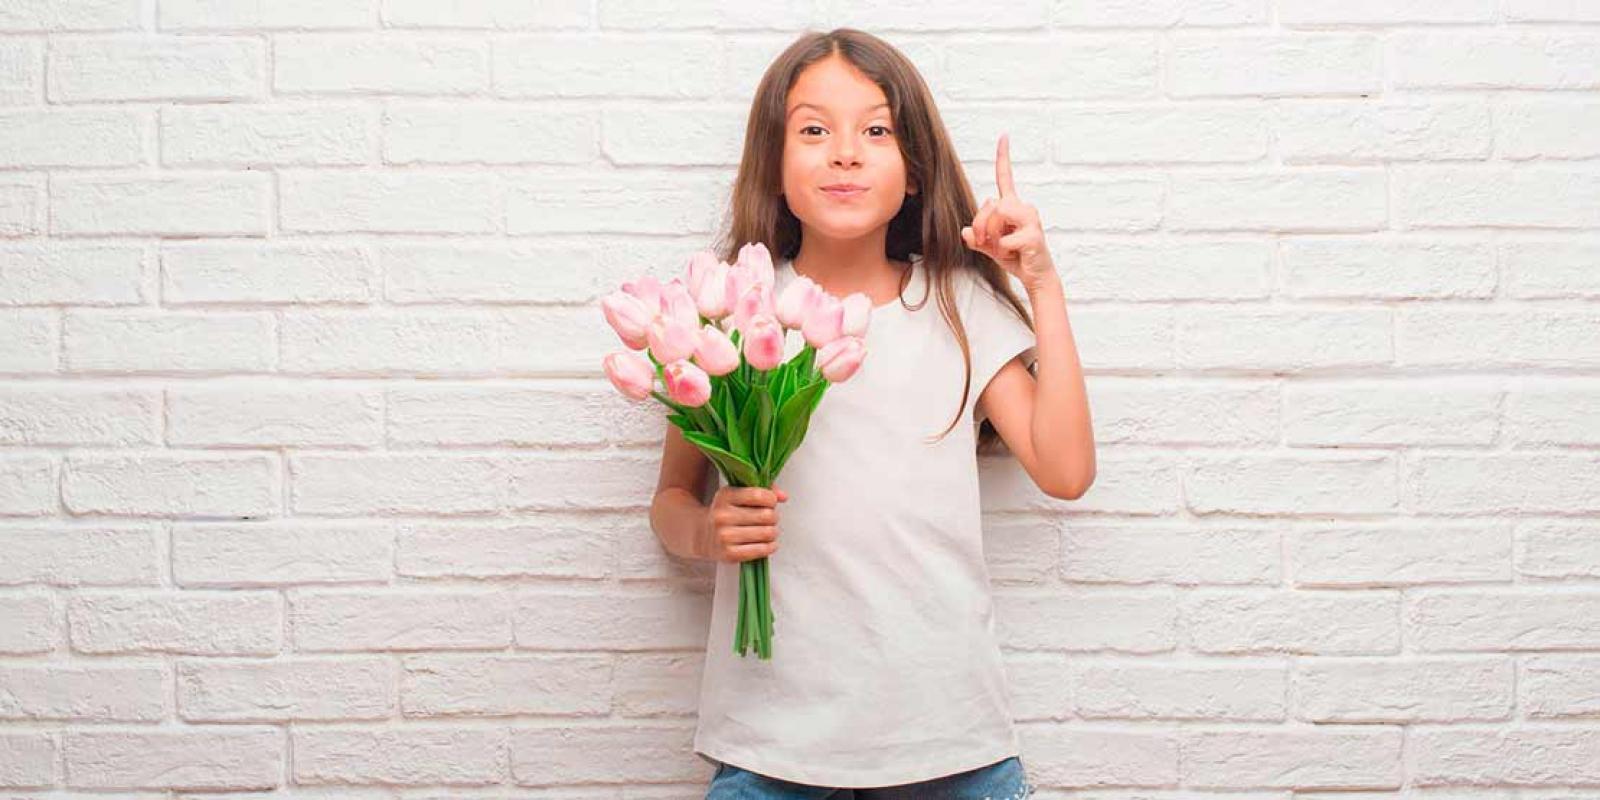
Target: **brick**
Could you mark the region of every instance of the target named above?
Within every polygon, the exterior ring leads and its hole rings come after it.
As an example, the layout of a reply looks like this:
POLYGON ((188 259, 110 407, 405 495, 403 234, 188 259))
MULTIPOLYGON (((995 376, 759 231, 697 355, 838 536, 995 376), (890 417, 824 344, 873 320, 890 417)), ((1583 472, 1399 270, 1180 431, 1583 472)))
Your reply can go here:
POLYGON ((363 592, 345 591, 307 591, 290 596, 290 622, 297 651, 380 651, 480 649, 502 649, 512 642, 508 599, 499 593, 473 590, 432 591, 388 590, 363 592))
POLYGON ((1434 299, 1487 299, 1493 296, 1497 282, 1496 254, 1492 242, 1465 242, 1428 238, 1357 237, 1298 237, 1282 240, 1281 247, 1285 292, 1296 298, 1434 299))
POLYGON ((299 784, 406 784, 460 786, 498 784, 506 779, 506 734, 504 730, 474 728, 380 729, 296 727, 292 734, 294 781, 299 784))
POLYGON ((692 753, 694 726, 675 725, 626 724, 601 727, 516 727, 510 731, 510 760, 512 776, 517 784, 541 786, 556 783, 620 782, 625 783, 687 782, 704 780, 703 765, 692 753), (624 752, 630 755, 625 759, 594 759, 595 752, 624 752))
POLYGON ((1494 581, 1511 582, 1512 538, 1508 527, 1456 525, 1410 529, 1374 525, 1296 530, 1289 535, 1290 568, 1297 586, 1375 586, 1494 581))
POLYGON ((0 685, 6 688, 0 696, 0 719, 28 721, 62 720, 97 723, 110 721, 155 722, 166 716, 167 682, 164 669, 157 665, 142 664, 82 666, 45 663, 37 665, 0 666, 0 685))
MULTIPOLYGON (((609 124, 603 129, 594 111, 566 111, 535 107, 453 103, 449 104, 388 106, 382 119, 384 160, 391 164, 587 164, 600 157, 599 132, 604 129, 608 135, 606 151, 619 163, 628 162, 609 147, 613 135, 646 137, 643 148, 658 155, 657 163, 683 163, 694 155, 661 140, 663 128, 693 123, 680 112, 651 123, 633 119, 617 133, 609 124)), ((707 137, 674 139, 671 144, 690 145, 707 137)), ((722 132, 737 142, 743 127, 722 132)))
POLYGON ((367 455, 290 456, 291 506, 296 514, 335 516, 418 513, 437 514, 493 513, 502 507, 506 494, 503 466, 489 457, 397 453, 389 456, 367 455))
POLYGON ((0 244, 0 284, 4 289, 6 305, 29 305, 122 306, 140 304, 146 300, 142 284, 146 250, 136 245, 73 243, 52 241, 48 243, 26 243, 0 244))
POLYGON ((552 650, 585 650, 602 649, 626 651, 703 647, 710 609, 699 598, 686 593, 558 592, 547 591, 518 595, 513 613, 516 646, 525 649, 552 650))
POLYGON ((1240 584, 1276 583, 1279 577, 1279 533, 1265 529, 1129 524, 1069 524, 1062 533, 1062 578, 1068 581, 1098 583, 1240 584))
POLYGON ((1395 87, 1405 89, 1435 88, 1458 89, 1589 89, 1600 87, 1600 35, 1530 30, 1510 32, 1435 33, 1431 32, 1398 32, 1388 37, 1388 61, 1395 87))
POLYGON ((95 513, 135 516, 209 516, 237 518, 268 515, 279 510, 276 458, 267 454, 188 453, 177 451, 148 451, 130 455, 91 453, 67 456, 61 483, 62 504, 74 514, 95 513))
POLYGON ((43 731, 19 731, 15 732, 0 732, 0 787, 14 788, 49 787, 55 783, 56 740, 43 731))
POLYGON ((1195 368, 1220 368, 1283 372, 1302 372, 1325 368, 1388 365, 1393 359, 1390 312, 1384 308, 1318 309, 1255 307, 1196 307, 1181 309, 1176 332, 1176 352, 1179 365, 1195 368))
POLYGON ((10 422, 0 430, 0 442, 16 445, 156 445, 160 440, 161 395, 153 390, 102 385, 84 381, 58 383, 40 382, 14 382, 0 389, 0 415, 10 422))
POLYGON ((143 138, 148 125, 143 114, 118 109, 57 109, 41 110, 17 108, 0 110, 0 166, 11 168, 85 167, 128 167, 140 165, 145 161, 143 138))
POLYGON ((1500 410, 1504 392, 1495 384, 1472 378, 1414 378, 1403 380, 1354 380, 1296 381, 1283 387, 1283 441, 1293 445, 1333 447, 1364 445, 1492 445, 1500 425, 1500 410))
POLYGON ((1411 368, 1430 366, 1469 367, 1473 369, 1503 367, 1592 367, 1600 363, 1600 314, 1580 309, 1526 308, 1498 310, 1417 306, 1400 311, 1395 328, 1396 363, 1411 368))
POLYGON ((226 101, 260 99, 264 95, 266 54, 264 41, 246 37, 146 36, 134 37, 63 37, 52 42, 47 63, 49 100, 56 103, 174 100, 226 101))
POLYGON ((1151 27, 1159 28, 1221 26, 1260 24, 1267 21, 1265 7, 1254 0, 1227 0, 1209 1, 1189 0, 1093 0, 1089 2, 1059 3, 1055 5, 1052 22, 1055 27, 1151 27))
POLYGON ((1543 719, 1591 717, 1600 711, 1600 658, 1593 655, 1530 655, 1520 658, 1521 668, 1517 684, 1519 693, 1518 704, 1528 718, 1543 719))
POLYGON ((22 454, 0 454, 0 513, 11 516, 37 516, 57 513, 61 504, 57 496, 57 488, 60 484, 59 473, 54 459, 46 455, 22 454))
POLYGON ((1251 731, 1197 730, 1183 734, 1183 781, 1186 786, 1203 787, 1304 789, 1399 788, 1402 782, 1402 730, 1395 726, 1330 726, 1307 730, 1251 731))
POLYGON ((406 716, 446 716, 453 715, 492 716, 526 715, 605 716, 611 711, 612 668, 610 655, 574 655, 476 656, 418 656, 405 659, 401 701, 406 716))
POLYGON ((713 92, 713 80, 725 63, 715 40, 702 35, 675 35, 644 38, 603 36, 585 32, 576 34, 515 36, 496 40, 493 50, 493 88, 500 97, 580 97, 631 96, 681 100, 710 97, 713 92))
POLYGON ((74 527, 0 528, 0 550, 7 554, 0 564, 0 585, 43 584, 65 587, 103 585, 154 585, 159 579, 157 531, 150 527, 106 527, 80 528, 74 527))
POLYGON ((60 630, 60 611, 50 595, 20 592, 2 592, 0 596, 0 654, 23 655, 47 652, 55 648, 62 638, 60 630))
POLYGON ((263 173, 189 174, 154 177, 58 175, 51 179, 50 217, 52 234, 66 235, 134 234, 175 236, 192 235, 267 235, 270 223, 271 176, 263 173))
POLYGON ((998 637, 1011 648, 1021 650, 1091 651, 1106 650, 1131 653, 1149 653, 1171 651, 1176 645, 1177 597, 1169 591, 1096 588, 1038 593, 1019 590, 994 592, 994 607, 998 637))
POLYGON ((942 91, 956 100, 1030 98, 1047 99, 1154 99, 1159 95, 1160 47, 1158 38, 1142 33, 1123 35, 1055 35, 1045 39, 986 39, 982 41, 952 41, 944 47, 947 73, 940 85, 942 91))
POLYGON ((1590 728, 1549 728, 1518 725, 1501 729, 1451 727, 1419 729, 1410 733, 1408 746, 1411 784, 1418 786, 1473 785, 1565 786, 1600 783, 1600 732, 1590 728))
POLYGON ((1516 532, 1516 567, 1518 574, 1535 578, 1562 579, 1579 579, 1600 577, 1600 538, 1594 537, 1592 527, 1582 522, 1546 521, 1534 521, 1518 525, 1516 532))
POLYGON ((1368 658, 1306 658, 1297 663, 1294 679, 1295 717, 1315 723, 1348 722, 1449 722, 1510 719, 1513 703, 1513 665, 1509 657, 1458 659, 1435 658, 1399 661, 1368 658))
POLYGON ((1097 660, 1072 666, 1071 675, 1076 697, 1075 716, 1090 719, 1155 720, 1201 720, 1280 721, 1284 719, 1287 679, 1284 667, 1274 664, 1254 664, 1195 666, 1166 663, 1145 663, 1129 660, 1097 660))
POLYGON ((1052 160, 1059 163, 1145 165, 1151 163, 1221 163, 1258 161, 1266 156, 1269 127, 1265 109, 1241 106, 1198 105, 1088 108, 1075 108, 1054 112, 1051 126, 1052 160))
POLYGON ((431 174, 411 172, 327 172, 292 170, 279 174, 280 218, 284 230, 313 233, 492 233, 500 227, 502 193, 495 175, 487 173, 431 174))
POLYGON ((284 747, 284 732, 275 728, 212 727, 154 731, 98 730, 68 731, 63 748, 68 786, 75 788, 94 789, 127 788, 212 790, 233 789, 268 789, 281 785, 284 747))
POLYGON ((1591 228, 1600 217, 1600 172, 1533 168, 1522 169, 1490 168, 1420 167, 1397 167, 1393 174, 1396 221, 1407 228, 1591 228))
POLYGON ((1513 297, 1533 299, 1571 297, 1600 298, 1600 270, 1594 270, 1593 265, 1600 262, 1600 241, 1579 240, 1567 241, 1506 241, 1500 242, 1500 274, 1507 294, 1513 297))
POLYGON ((1414 0, 1401 4, 1388 3, 1383 0, 1354 0, 1332 5, 1312 0, 1282 0, 1278 18, 1284 25, 1398 25, 1410 23, 1486 23, 1496 21, 1495 0, 1414 0))
POLYGON ((357 165, 366 163, 376 148, 376 135, 369 131, 371 113, 359 106, 320 105, 263 107, 198 105, 163 107, 160 111, 161 160, 163 164, 187 166, 322 165, 357 165))
POLYGON ((1498 651, 1594 649, 1600 638, 1600 593, 1582 589, 1556 592, 1527 589, 1456 589, 1414 594, 1409 597, 1405 611, 1406 637, 1415 649, 1423 651, 1498 651))
POLYGON ((1379 39, 1371 35, 1334 33, 1279 35, 1250 34, 1220 35, 1174 35, 1167 56, 1167 90, 1174 97, 1259 96, 1269 97, 1370 94, 1381 90, 1379 39))
POLYGON ((167 30, 221 29, 226 30, 336 28, 371 28, 378 22, 378 0, 276 0, 271 3, 260 3, 243 0, 164 0, 159 5, 158 21, 161 28, 167 30))
POLYGON ((1588 103, 1536 100, 1501 104, 1496 112, 1500 153, 1508 159, 1585 159, 1600 156, 1600 103, 1588 103))
POLYGON ((1484 160, 1490 155, 1493 133, 1488 103, 1332 100, 1284 103, 1279 106, 1276 121, 1278 145, 1285 163, 1365 163, 1404 160, 1484 160))
POLYGON ((172 533, 171 562, 174 581, 183 586, 256 586, 387 581, 393 571, 393 532, 386 527, 367 525, 324 525, 283 522, 245 526, 224 524, 186 524, 175 527, 172 533))
POLYGON ((393 667, 383 658, 308 659, 299 657, 266 661, 229 661, 212 659, 180 662, 177 671, 177 700, 179 717, 188 722, 276 722, 309 720, 386 719, 392 714, 396 685, 393 667))
POLYGON ((1224 654, 1265 653, 1318 654, 1395 654, 1400 650, 1399 593, 1374 589, 1359 593, 1330 590, 1222 591, 1198 591, 1185 597, 1182 608, 1182 621, 1190 647, 1199 652, 1224 654))
POLYGON ((0 10, 0 31, 15 32, 71 31, 134 29, 140 28, 141 6, 139 0, 13 0, 0 10))
POLYGON ((377 445, 383 441, 382 399, 379 389, 312 384, 299 387, 285 386, 271 388, 223 386, 169 389, 167 413, 168 442, 173 445, 298 446, 377 445))
MULTIPOLYGON (((459 0, 448 6, 442 6, 429 0, 388 0, 384 3, 383 16, 385 25, 393 27, 500 29, 559 28, 592 28, 594 24, 594 9, 590 3, 579 0, 548 0, 535 6, 516 0, 459 0)), ((676 13, 660 15, 664 19, 679 19, 693 12, 693 8, 683 8, 676 13)), ((620 27, 608 19, 604 28, 620 27)), ((726 8, 727 13, 737 13, 740 9, 726 8)))
POLYGON ((1178 173, 1171 176, 1165 224, 1173 230, 1299 232, 1378 230, 1385 227, 1388 213, 1386 181, 1382 171, 1366 170, 1297 170, 1292 172, 1211 174, 1178 173))
POLYGON ((277 653, 282 645, 283 613, 281 598, 270 592, 146 592, 135 594, 80 594, 70 599, 67 613, 74 651, 87 654, 162 653, 197 655, 271 655, 277 653))
POLYGON ((1517 446, 1577 445, 1581 446, 1600 444, 1600 382, 1578 378, 1530 379, 1516 383, 1507 396, 1502 425, 1502 440, 1517 446))
POLYGON ((377 92, 401 95, 441 95, 473 93, 490 87, 488 42, 459 37, 407 34, 308 34, 280 34, 274 37, 274 90, 284 93, 361 94, 377 92))
POLYGON ((1160 377, 1152 378, 1104 376, 1090 390, 1097 440, 1108 444, 1125 443, 1173 445, 1194 444, 1269 444, 1280 440, 1278 388, 1261 381, 1207 380, 1176 380, 1160 377))
POLYGON ((33 236, 45 232, 44 219, 46 211, 43 180, 25 175, 0 181, 0 237, 8 238, 33 236))
POLYGON ((404 523, 400 526, 396 562, 400 575, 429 578, 470 577, 476 578, 519 577, 605 578, 613 573, 616 558, 617 536, 595 528, 592 517, 584 516, 564 522, 553 518, 513 525, 487 525, 438 523, 404 523))

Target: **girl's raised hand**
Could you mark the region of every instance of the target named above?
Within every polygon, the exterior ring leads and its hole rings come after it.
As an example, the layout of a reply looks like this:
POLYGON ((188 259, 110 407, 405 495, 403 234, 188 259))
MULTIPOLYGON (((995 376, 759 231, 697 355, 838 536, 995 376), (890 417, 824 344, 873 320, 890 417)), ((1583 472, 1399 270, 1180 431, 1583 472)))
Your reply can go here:
POLYGON ((979 209, 971 225, 963 228, 961 232, 964 243, 970 248, 988 256, 1030 289, 1044 281, 1058 277, 1046 243, 1037 209, 1017 196, 1009 156, 1009 134, 1002 134, 999 140, 996 161, 996 183, 1000 196, 986 200, 979 209))

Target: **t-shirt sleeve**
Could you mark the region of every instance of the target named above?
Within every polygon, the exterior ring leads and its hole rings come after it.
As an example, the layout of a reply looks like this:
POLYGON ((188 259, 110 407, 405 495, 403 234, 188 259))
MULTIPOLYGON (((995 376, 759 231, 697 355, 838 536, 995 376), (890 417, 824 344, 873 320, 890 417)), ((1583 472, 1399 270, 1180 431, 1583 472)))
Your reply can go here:
MULTIPOLYGON (((987 417, 977 407, 977 399, 997 372, 1015 356, 1021 355, 1025 365, 1031 365, 1036 359, 1037 335, 1018 315, 1008 302, 1002 298, 983 280, 974 276, 970 281, 969 302, 964 317, 972 359, 972 387, 970 395, 974 422, 982 422, 987 417)), ((1027 296, 1022 296, 1023 303, 1027 306, 1027 296)))

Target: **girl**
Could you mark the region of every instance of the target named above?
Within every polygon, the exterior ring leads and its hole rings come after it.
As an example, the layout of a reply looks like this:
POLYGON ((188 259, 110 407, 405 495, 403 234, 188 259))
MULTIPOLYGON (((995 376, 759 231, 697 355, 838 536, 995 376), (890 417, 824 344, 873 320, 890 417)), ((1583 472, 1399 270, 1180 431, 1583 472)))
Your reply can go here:
MULTIPOLYGON (((996 165, 999 196, 978 207, 926 85, 906 57, 879 38, 848 28, 803 35, 769 66, 755 93, 721 256, 732 263, 744 243, 758 243, 775 259, 774 296, 801 274, 838 297, 861 291, 873 302, 865 363, 849 381, 828 388, 805 437, 778 477, 783 489, 721 487, 709 506, 700 504, 712 472, 710 463, 670 425, 651 523, 670 551, 718 561, 694 750, 717 768, 707 798, 1020 798, 1034 791, 1023 771, 995 630, 982 542, 976 453, 1002 439, 1041 490, 1054 498, 1077 499, 1094 479, 1094 452, 1086 398, 1059 280, 1035 209, 1016 196, 1005 137, 1000 139, 996 165), (732 647, 740 562, 776 553, 779 501, 790 536, 769 562, 775 650, 771 660, 738 656, 732 647), (1037 333, 1009 280, 1022 282, 1039 317, 1037 333)), ((799 332, 789 332, 789 356, 804 345, 799 332)))

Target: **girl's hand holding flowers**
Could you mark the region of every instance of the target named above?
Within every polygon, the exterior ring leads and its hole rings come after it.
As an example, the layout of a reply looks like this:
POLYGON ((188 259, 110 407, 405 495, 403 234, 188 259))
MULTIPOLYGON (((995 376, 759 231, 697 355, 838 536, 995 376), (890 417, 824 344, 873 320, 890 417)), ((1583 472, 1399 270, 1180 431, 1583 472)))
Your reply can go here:
POLYGON ((775 269, 765 244, 749 243, 740 248, 735 265, 722 263, 708 250, 691 256, 685 274, 664 284, 649 275, 629 282, 600 301, 605 318, 628 349, 607 354, 602 367, 617 390, 634 401, 652 397, 673 410, 667 419, 718 466, 726 482, 708 515, 709 549, 721 560, 735 560, 741 564, 740 601, 734 648, 742 656, 752 643, 761 658, 771 658, 772 621, 766 558, 776 547, 776 527, 760 524, 776 517, 775 500, 788 497, 770 487, 786 460, 802 442, 811 416, 828 385, 848 380, 860 368, 866 353, 864 340, 873 306, 865 293, 835 298, 805 276, 796 276, 779 296, 774 296, 775 269), (806 343, 797 355, 784 362, 788 330, 800 331, 806 343), (739 509, 748 505, 766 505, 771 511, 739 509), (658 376, 667 392, 657 391, 658 376), (650 361, 630 351, 643 351, 650 361))

